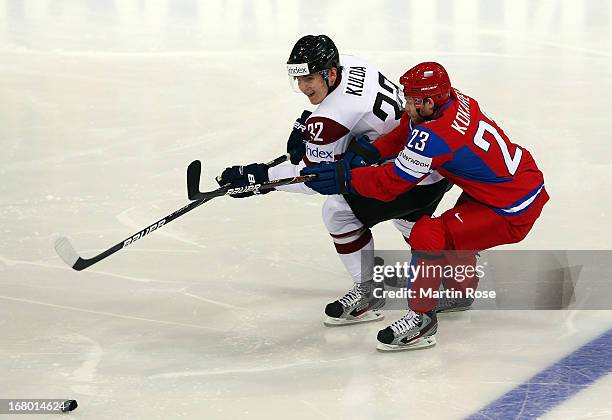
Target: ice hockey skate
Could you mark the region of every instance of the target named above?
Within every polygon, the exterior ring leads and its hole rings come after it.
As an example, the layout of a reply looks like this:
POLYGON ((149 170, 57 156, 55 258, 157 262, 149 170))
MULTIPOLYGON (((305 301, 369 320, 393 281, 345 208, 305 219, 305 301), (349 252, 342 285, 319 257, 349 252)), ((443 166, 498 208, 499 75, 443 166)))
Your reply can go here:
POLYGON ((374 297, 374 290, 378 289, 383 287, 382 283, 377 283, 372 280, 362 283, 354 283, 353 288, 348 291, 343 297, 327 305, 325 309, 326 318, 324 324, 330 326, 346 325, 351 324, 375 321, 383 319, 384 315, 378 310, 384 306, 385 300, 383 297, 378 298, 374 297))
POLYGON ((407 314, 384 329, 379 331, 377 338, 379 342, 376 348, 381 351, 392 351, 413 350, 431 347, 436 344, 435 334, 437 330, 437 318, 435 312, 419 313, 410 310, 407 314))
POLYGON ((474 297, 468 298, 469 297, 454 298, 443 295, 438 299, 437 304, 435 311, 437 313, 445 313, 465 311, 470 309, 474 301, 474 297))

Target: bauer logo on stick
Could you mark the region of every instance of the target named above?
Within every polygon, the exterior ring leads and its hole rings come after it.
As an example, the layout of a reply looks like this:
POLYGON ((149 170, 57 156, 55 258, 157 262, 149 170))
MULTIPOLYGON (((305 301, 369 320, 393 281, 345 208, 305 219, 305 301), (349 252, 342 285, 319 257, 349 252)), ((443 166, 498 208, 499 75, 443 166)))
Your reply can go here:
POLYGON ((261 184, 254 184, 256 185, 251 185, 247 186, 239 187, 228 189, 227 194, 229 195, 245 193, 249 192, 253 192, 256 194, 260 194, 259 189, 261 186, 261 184))
POLYGON ((159 221, 146 228, 140 232, 134 235, 130 238, 124 241, 123 246, 123 248, 127 246, 148 234, 161 227, 165 224, 166 220, 167 219, 163 219, 159 221))

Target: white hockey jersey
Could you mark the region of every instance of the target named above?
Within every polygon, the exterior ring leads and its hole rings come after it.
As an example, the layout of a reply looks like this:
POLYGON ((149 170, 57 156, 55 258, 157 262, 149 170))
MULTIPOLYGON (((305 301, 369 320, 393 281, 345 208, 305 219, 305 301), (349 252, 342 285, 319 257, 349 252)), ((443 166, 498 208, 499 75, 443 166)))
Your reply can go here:
MULTIPOLYGON (((342 68, 339 84, 318 106, 306 121, 306 125, 309 136, 304 159, 299 165, 285 164, 270 168, 268 172, 269 180, 297 176, 302 168, 310 164, 326 161, 333 161, 341 159, 353 137, 367 136, 373 141, 396 127, 404 111, 404 102, 403 93, 398 86, 393 83, 374 67, 359 58, 347 55, 340 55, 340 64, 342 68)), ((276 188, 279 190, 311 194, 316 193, 302 183, 276 188)), ((421 183, 432 183, 442 178, 436 173, 434 177, 429 177, 421 183)))

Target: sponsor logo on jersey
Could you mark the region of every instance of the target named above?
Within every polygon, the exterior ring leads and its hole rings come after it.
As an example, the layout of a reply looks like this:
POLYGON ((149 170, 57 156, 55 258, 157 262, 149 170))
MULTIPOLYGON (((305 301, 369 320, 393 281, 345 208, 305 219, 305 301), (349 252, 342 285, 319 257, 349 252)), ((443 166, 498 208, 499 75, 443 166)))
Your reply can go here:
POLYGON ((294 77, 306 75, 310 73, 309 71, 308 64, 304 63, 300 64, 288 64, 287 67, 288 75, 292 77, 294 77))
POLYGON ((416 153, 409 149, 404 149, 397 158, 403 166, 408 169, 414 172, 422 174, 428 173, 430 171, 432 162, 432 158, 422 156, 416 153))
POLYGON ((138 240, 157 229, 161 227, 166 223, 166 219, 165 218, 151 225, 140 232, 134 235, 130 238, 124 241, 123 246, 124 247, 125 247, 138 240))
POLYGON ((306 148, 306 154, 311 158, 317 159, 325 161, 333 161, 334 159, 333 150, 326 150, 320 149, 316 147, 313 147, 307 143, 306 148))

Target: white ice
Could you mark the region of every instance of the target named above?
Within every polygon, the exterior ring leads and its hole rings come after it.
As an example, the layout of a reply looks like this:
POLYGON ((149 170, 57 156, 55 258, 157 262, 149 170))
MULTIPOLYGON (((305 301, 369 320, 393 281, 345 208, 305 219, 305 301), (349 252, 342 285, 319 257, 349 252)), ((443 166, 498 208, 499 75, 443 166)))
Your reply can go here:
MULTIPOLYGON (((58 235, 68 235, 80 253, 90 257, 186 203, 185 168, 193 158, 204 161, 203 186, 214 189, 214 178, 226 165, 269 160, 284 152, 286 138, 294 120, 308 104, 306 98, 289 90, 284 64, 294 42, 305 33, 327 33, 344 53, 355 54, 374 63, 394 80, 418 61, 435 60, 447 66, 454 84, 478 99, 512 139, 530 149, 544 173, 551 200, 528 238, 513 249, 610 249, 612 190, 610 111, 612 103, 612 4, 607 1, 372 1, 106 0, 3 0, 0 9, 0 398, 76 398, 80 405, 73 418, 119 419, 220 418, 362 419, 461 418, 471 414, 612 326, 611 311, 474 311, 441 317, 437 347, 417 352, 382 354, 375 352, 376 332, 402 313, 388 313, 385 322, 341 328, 324 328, 321 317, 324 306, 351 286, 320 219, 321 197, 275 193, 249 200, 216 199, 87 270, 77 273, 63 264, 52 248, 58 235)), ((609 375, 547 414, 549 418, 612 418, 611 383, 609 375)), ((377 248, 401 249, 405 244, 392 227, 384 225, 374 229, 377 248)), ((440 207, 447 210, 459 192, 455 188, 440 207)))

